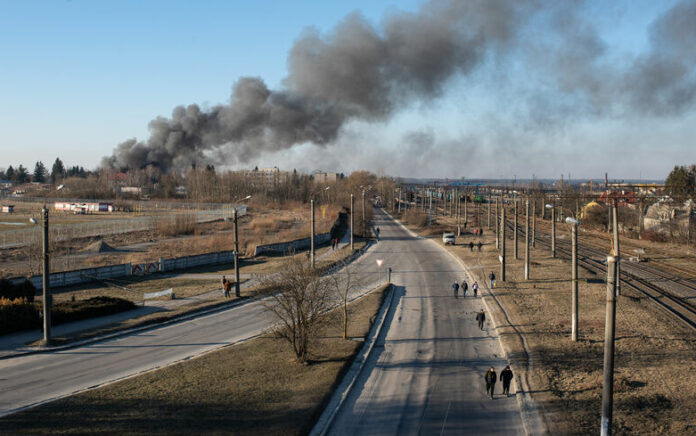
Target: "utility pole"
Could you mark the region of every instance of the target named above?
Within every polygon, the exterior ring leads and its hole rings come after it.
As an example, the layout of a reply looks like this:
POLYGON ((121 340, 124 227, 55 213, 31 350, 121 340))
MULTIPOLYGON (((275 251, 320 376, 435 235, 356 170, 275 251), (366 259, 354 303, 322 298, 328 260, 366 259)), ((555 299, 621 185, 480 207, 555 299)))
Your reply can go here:
POLYGON ((457 197, 456 215, 457 223, 457 236, 461 236, 461 199, 459 195, 457 197))
POLYGON ((432 222, 432 192, 429 192, 429 202, 428 221, 428 225, 431 226, 432 222))
POLYGON ((571 323, 572 327, 571 338, 572 341, 578 341, 578 276, 577 251, 578 223, 572 223, 571 226, 572 253, 571 254, 572 259, 571 266, 571 277, 572 281, 571 288, 571 306, 572 310, 571 323))
POLYGON ((536 197, 533 201, 532 212, 532 220, 531 225, 532 229, 531 242, 533 248, 535 248, 535 231, 536 211, 536 197))
POLYGON ((505 274, 506 272, 506 251, 505 228, 505 210, 504 205, 501 209, 501 255, 500 259, 501 265, 501 281, 505 282, 506 278, 505 274))
POLYGON ((401 209, 402 193, 402 188, 399 188, 399 193, 398 208, 398 212, 401 213, 401 209))
POLYGON ((241 296, 240 291, 240 284, 239 261, 238 262, 239 254, 239 249, 238 226, 238 212, 236 206, 234 209, 233 221, 234 225, 234 238, 235 254, 234 258, 235 278, 235 297, 238 298, 241 296))
MULTIPOLYGON (((488 205, 487 224, 487 229, 491 230, 491 202, 492 204, 491 191, 489 187, 488 198, 488 205)), ((496 247, 497 249, 497 245, 496 243, 496 247)))
POLYGON ((350 241, 351 251, 354 250, 354 194, 351 193, 350 196, 350 241))
POLYGON ((311 257, 311 266, 314 270, 315 266, 315 204, 314 199, 310 200, 311 210, 311 239, 310 243, 311 257))
POLYGON ((45 204, 42 209, 43 227, 43 280, 42 284, 43 306, 43 321, 44 345, 49 345, 51 341, 51 316, 52 296, 50 291, 49 242, 49 213, 45 204))
POLYGON ((616 304, 617 263, 615 256, 607 256, 607 279, 606 312, 604 350, 603 379, 602 402, 601 429, 601 436, 611 436, 612 432, 613 406, 613 385, 615 326, 616 304))
MULTIPOLYGON (((500 240, 499 217, 498 219, 499 214, 498 197, 496 197, 495 200, 496 218, 495 222, 496 244, 496 249, 500 249, 500 240)), ((489 206, 489 211, 490 209, 490 204, 489 206)))
POLYGON ((467 207, 468 199, 468 193, 465 193, 464 200, 464 228, 466 229, 468 226, 468 205, 467 207))
POLYGON ((362 192, 362 229, 363 237, 365 237, 367 232, 366 221, 366 203, 365 196, 366 198, 365 189, 363 189, 362 192))
POLYGON ((525 226, 525 268, 524 270, 525 280, 530 280, 530 216, 529 199, 527 199, 525 206, 526 215, 525 226))
POLYGON ((618 201, 615 199, 613 209, 613 242, 616 260, 616 290, 617 295, 621 296, 621 266, 620 245, 618 225, 618 201))
POLYGON ((642 239, 642 235, 644 230, 644 201, 643 196, 640 197, 639 206, 639 232, 638 239, 642 239))
POLYGON ((554 204, 551 210, 552 229, 551 236, 551 257, 554 258, 556 257, 556 223, 555 210, 556 208, 554 204))
POLYGON ((518 252, 518 201, 516 197, 514 200, 514 217, 513 221, 514 225, 513 233, 514 237, 514 246, 513 251, 514 259, 517 260, 519 259, 518 252))

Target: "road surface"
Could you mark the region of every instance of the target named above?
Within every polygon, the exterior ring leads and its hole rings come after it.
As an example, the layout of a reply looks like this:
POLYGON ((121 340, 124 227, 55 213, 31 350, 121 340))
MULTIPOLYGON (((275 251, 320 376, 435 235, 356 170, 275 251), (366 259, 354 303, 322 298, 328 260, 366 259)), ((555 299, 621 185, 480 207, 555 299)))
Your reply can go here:
POLYGON ((329 433, 337 435, 470 434, 524 434, 518 402, 514 396, 502 396, 502 383, 497 382, 494 400, 485 395, 484 372, 493 365, 498 375, 507 363, 488 320, 483 331, 479 329, 475 319, 476 311, 484 307, 481 299, 473 297, 470 290, 467 297, 454 299, 451 284, 464 279, 463 268, 436 242, 415 237, 383 214, 375 213, 375 219, 383 237, 376 251, 393 265, 392 281, 396 286, 396 299, 385 321, 385 329, 348 397, 336 416, 329 433))

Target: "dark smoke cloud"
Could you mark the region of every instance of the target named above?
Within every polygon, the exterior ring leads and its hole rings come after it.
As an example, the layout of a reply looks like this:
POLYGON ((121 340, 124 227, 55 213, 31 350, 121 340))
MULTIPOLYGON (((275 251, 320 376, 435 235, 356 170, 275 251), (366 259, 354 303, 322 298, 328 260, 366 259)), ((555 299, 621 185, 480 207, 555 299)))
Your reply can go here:
MULTIPOLYGON (((584 14, 581 2, 550 2, 507 0, 430 0, 415 13, 399 12, 387 15, 377 27, 357 13, 350 14, 325 35, 309 28, 296 40, 288 56, 288 74, 281 89, 270 90, 260 78, 244 77, 235 83, 229 103, 204 110, 195 104, 175 108, 171 118, 157 118, 149 124, 151 135, 146 141, 129 140, 119 145, 103 162, 104 166, 137 168, 153 163, 168 171, 205 163, 212 157, 227 156, 227 163, 246 163, 263 155, 289 149, 297 144, 310 143, 322 146, 335 143, 350 121, 383 122, 413 102, 427 102, 441 96, 452 77, 473 76, 488 59, 504 61, 493 70, 494 91, 504 94, 506 86, 514 90, 502 108, 514 114, 516 128, 542 131, 584 118, 647 116, 670 117, 693 110, 696 94, 696 1, 681 1, 651 24, 649 49, 644 53, 630 56, 614 53, 584 14), (529 77, 525 83, 507 83, 506 70, 521 69, 529 77), (527 54, 517 58, 506 55, 510 52, 527 54)), ((436 148, 422 133, 405 139, 405 145, 436 148)))
POLYGON ((349 15, 326 36, 309 29, 295 42, 288 59, 289 75, 284 81, 284 89, 270 90, 261 79, 245 77, 236 82, 229 104, 203 111, 196 105, 175 108, 171 118, 157 118, 150 123, 151 137, 145 142, 129 140, 117 146, 112 156, 104 159, 104 166, 136 168, 155 163, 166 171, 205 162, 209 154, 221 148, 232 148, 236 162, 246 162, 262 154, 289 148, 296 144, 310 142, 321 146, 335 141, 346 122, 352 120, 385 120, 398 108, 415 99, 423 101, 440 96, 448 79, 457 74, 466 74, 475 68, 489 51, 503 50, 508 46, 524 16, 532 10, 528 4, 512 0, 445 1, 435 0, 425 4, 418 13, 397 13, 386 17, 378 29, 357 13, 349 15))

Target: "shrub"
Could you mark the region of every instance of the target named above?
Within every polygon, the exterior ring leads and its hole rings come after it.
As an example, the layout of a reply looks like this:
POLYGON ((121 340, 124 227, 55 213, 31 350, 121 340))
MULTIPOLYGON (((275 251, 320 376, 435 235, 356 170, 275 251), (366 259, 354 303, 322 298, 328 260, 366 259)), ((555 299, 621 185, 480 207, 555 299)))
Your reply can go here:
POLYGON ((7 279, 0 279, 0 298, 5 298, 10 300, 14 300, 20 298, 25 298, 29 302, 33 302, 36 291, 36 289, 30 281, 26 279, 19 283, 15 284, 7 279))
POLYGON ((668 241, 668 235, 662 232, 660 232, 652 230, 647 230, 642 233, 642 239, 645 240, 653 242, 659 242, 663 243, 668 241))
POLYGON ((176 214, 173 219, 167 218, 160 218, 157 222, 157 231, 162 236, 173 236, 194 234, 198 228, 195 214, 176 214))
POLYGON ((31 303, 27 303, 25 299, 17 299, 13 300, 5 299, 0 299, 0 334, 6 334, 18 331, 40 327, 40 318, 37 306, 31 303))

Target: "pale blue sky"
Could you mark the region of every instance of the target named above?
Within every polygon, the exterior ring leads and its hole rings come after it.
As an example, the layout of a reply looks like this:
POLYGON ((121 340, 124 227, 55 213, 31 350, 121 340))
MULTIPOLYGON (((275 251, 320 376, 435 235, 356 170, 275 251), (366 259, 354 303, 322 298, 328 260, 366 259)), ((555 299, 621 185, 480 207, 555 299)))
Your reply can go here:
MULTIPOLYGON (((149 121, 157 116, 169 116, 175 105, 197 103, 205 107, 227 102, 234 80, 242 76, 261 76, 271 88, 279 88, 286 74, 287 53, 304 28, 312 26, 326 33, 348 13, 358 10, 376 25, 387 10, 416 10, 421 2, 372 0, 341 2, 313 1, 0 1, 0 168, 21 163, 32 168, 36 159, 50 165, 57 155, 67 164, 93 168, 121 142, 129 138, 147 139, 149 121)), ((251 164, 347 171, 365 167, 394 175, 443 176, 536 176, 556 177, 561 173, 600 177, 608 165, 590 157, 596 152, 625 157, 615 169, 616 177, 663 177, 672 165, 694 163, 694 112, 690 109, 668 116, 587 116, 542 130, 528 127, 530 112, 517 106, 520 100, 535 99, 545 85, 518 54, 499 65, 493 59, 469 76, 451 79, 442 98, 427 103, 413 102, 383 123, 351 122, 335 145, 322 149, 308 143, 274 155, 266 155, 251 164), (412 160, 394 159, 400 152, 404 136, 413 131, 427 132, 433 139, 432 158, 413 166, 412 160), (523 144, 500 154, 512 142, 523 144), (660 146, 659 159, 652 149, 660 146)), ((647 27, 676 2, 627 1, 589 2, 578 10, 595 28, 610 49, 609 58, 618 63, 649 49, 647 27)), ((557 99, 545 89, 544 98, 557 99)), ((543 39, 545 28, 539 28, 539 37, 543 39)))

